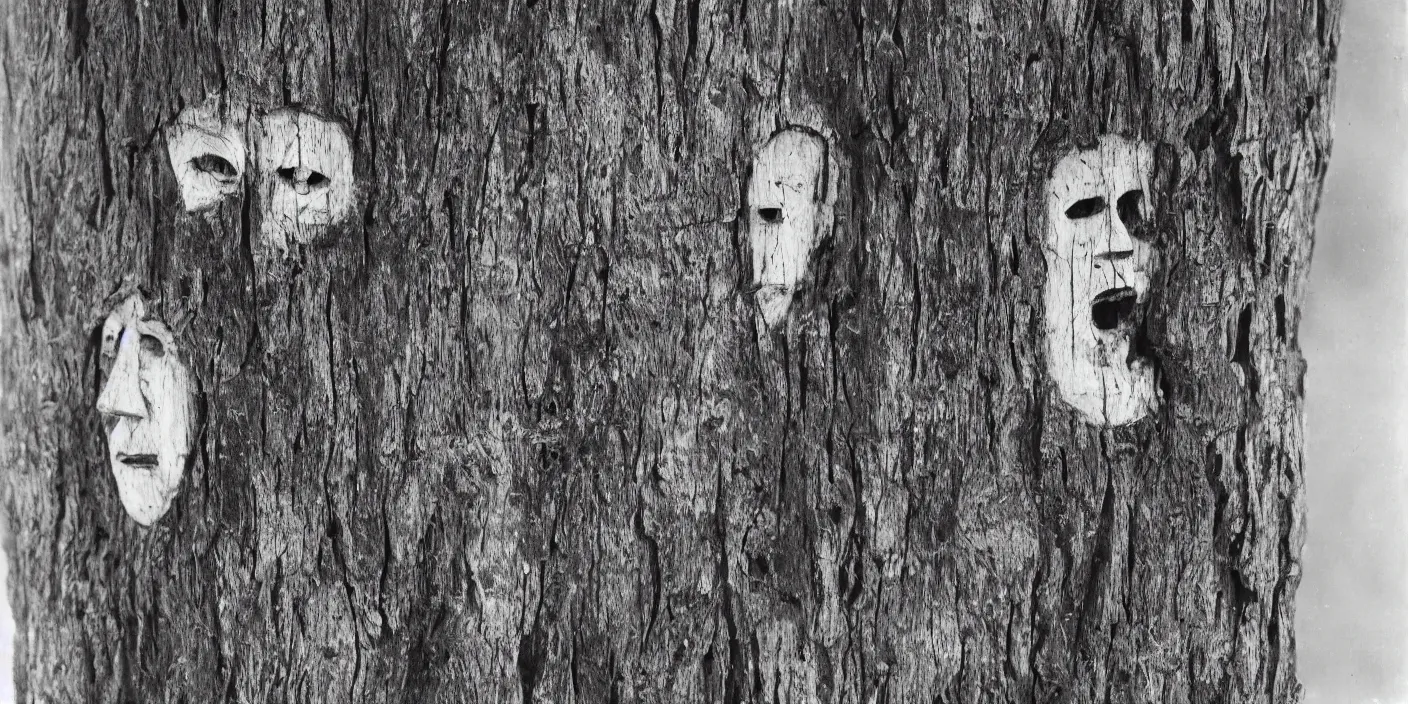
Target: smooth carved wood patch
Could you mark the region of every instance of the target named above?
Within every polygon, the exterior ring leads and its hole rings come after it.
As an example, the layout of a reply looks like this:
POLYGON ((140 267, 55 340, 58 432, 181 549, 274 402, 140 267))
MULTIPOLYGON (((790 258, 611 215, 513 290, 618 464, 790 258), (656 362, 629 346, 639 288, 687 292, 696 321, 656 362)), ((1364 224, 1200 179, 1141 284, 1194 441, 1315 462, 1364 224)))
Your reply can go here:
MULTIPOLYGON (((353 151, 346 130, 340 123, 296 108, 284 107, 257 118, 254 131, 262 238, 265 252, 286 252, 292 243, 308 244, 320 239, 328 227, 344 220, 351 208, 354 195, 353 151)), ((168 156, 187 212, 205 211, 241 191, 248 161, 244 105, 231 106, 216 98, 203 105, 184 110, 167 132, 168 156)))
POLYGON ((196 212, 214 207, 220 200, 239 192, 246 166, 246 150, 243 124, 235 110, 222 110, 215 100, 204 105, 185 109, 168 131, 168 156, 179 187, 186 212, 196 212))
POLYGON ((260 178, 263 214, 263 232, 266 244, 279 251, 286 250, 290 241, 306 244, 317 240, 328 226, 341 222, 351 209, 353 194, 353 155, 348 135, 340 123, 288 107, 271 113, 262 120, 259 147, 260 178))
POLYGON ((1045 286, 1047 366, 1061 398, 1095 425, 1123 426, 1149 415, 1160 403, 1155 366, 1137 353, 1136 337, 1142 335, 1143 313, 1148 301, 1153 248, 1139 236, 1149 211, 1148 197, 1153 155, 1152 146, 1117 136, 1104 136, 1096 148, 1074 152, 1058 161, 1047 184, 1046 282, 1045 286))
POLYGON ((825 140, 816 134, 796 129, 788 129, 772 137, 755 158, 748 193, 748 219, 756 302, 767 326, 773 327, 785 318, 796 290, 807 274, 808 261, 813 248, 832 228, 834 194, 828 185, 827 148, 825 140))
POLYGON ((147 527, 167 513, 182 481, 196 432, 195 385, 190 371, 178 356, 173 334, 163 322, 149 317, 144 300, 135 294, 122 301, 103 324, 102 349, 109 370, 96 404, 106 429, 109 461, 123 506, 132 519, 147 527))

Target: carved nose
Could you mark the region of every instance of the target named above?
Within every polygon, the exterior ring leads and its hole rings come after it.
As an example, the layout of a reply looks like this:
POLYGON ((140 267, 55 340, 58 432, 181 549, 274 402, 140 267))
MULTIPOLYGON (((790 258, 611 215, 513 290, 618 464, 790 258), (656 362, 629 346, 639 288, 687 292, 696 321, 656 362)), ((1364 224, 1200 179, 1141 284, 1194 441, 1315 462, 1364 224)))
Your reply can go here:
POLYGON ((1109 237, 1108 248, 1110 254, 1116 254, 1128 252, 1131 256, 1136 244, 1123 221, 1119 217, 1115 217, 1108 210, 1105 214, 1107 217, 1109 237))
MULTIPOLYGON (((1130 235, 1128 229, 1120 219, 1115 216, 1107 209, 1101 216, 1105 221, 1106 240, 1104 244, 1104 251, 1095 255, 1094 259, 1097 268, 1106 263, 1113 265, 1123 262, 1132 262, 1135 252, 1136 242, 1130 235)), ((1123 267, 1115 267, 1117 271, 1123 271, 1123 267)))
POLYGON ((97 403, 98 410, 102 415, 146 418, 146 403, 141 393, 140 382, 139 334, 130 329, 123 331, 118 346, 117 356, 97 403))

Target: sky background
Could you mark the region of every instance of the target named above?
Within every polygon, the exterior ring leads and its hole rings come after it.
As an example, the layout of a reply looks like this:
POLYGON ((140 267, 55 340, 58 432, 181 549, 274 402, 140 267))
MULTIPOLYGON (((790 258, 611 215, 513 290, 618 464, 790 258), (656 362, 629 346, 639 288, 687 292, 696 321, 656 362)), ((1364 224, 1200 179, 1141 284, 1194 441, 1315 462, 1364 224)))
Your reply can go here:
POLYGON ((1318 222, 1311 274, 1300 338, 1309 366, 1306 382, 1306 489, 1309 515, 1297 620, 1299 675, 1306 688, 1306 704, 1375 703, 1408 704, 1408 485, 1404 471, 1408 432, 1408 377, 1403 366, 1408 357, 1408 271, 1404 256, 1408 246, 1408 82, 1404 56, 1408 37, 1408 3, 1403 0, 1345 0, 1336 89, 1334 143, 1318 222))
MULTIPOLYGON (((1306 383, 1306 488, 1309 517, 1297 622, 1299 676, 1306 689, 1306 704, 1408 704, 1408 481, 1403 470, 1408 451, 1408 377, 1403 367, 1408 351, 1408 175, 1408 94, 1408 3, 1403 0, 1345 0, 1335 102, 1335 137, 1317 228, 1315 250, 1300 339, 1309 367, 1306 383)), ((0 597, 0 704, 14 704, 11 670, 14 623, 6 600, 0 597)), ((0 585, 4 584, 8 566, 0 560, 0 585)))

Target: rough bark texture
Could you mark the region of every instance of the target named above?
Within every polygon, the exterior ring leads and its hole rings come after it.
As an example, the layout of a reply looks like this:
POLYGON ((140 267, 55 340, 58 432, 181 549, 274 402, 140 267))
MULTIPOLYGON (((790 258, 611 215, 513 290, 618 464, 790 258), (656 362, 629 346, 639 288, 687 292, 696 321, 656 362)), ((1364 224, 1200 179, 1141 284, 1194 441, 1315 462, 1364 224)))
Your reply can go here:
POLYGON ((23 702, 994 702, 1292 702, 1298 699, 1292 626, 1304 522, 1299 312, 1326 158, 1338 17, 1337 1, 1161 0, 781 3, 717 0, 463 2, 414 0, 71 0, 7 3, 3 39, 3 228, 0 232, 0 447, 23 702), (1125 429, 1092 429, 1054 398, 1042 364, 1043 182, 1056 158, 1108 131, 1158 144, 1160 267, 1147 337, 1166 394, 1160 414, 1125 429), (257 113, 297 104, 347 122, 360 188, 356 215, 323 246, 296 248, 286 271, 262 265, 258 198, 252 186, 209 216, 183 213, 161 128, 214 91, 244 95, 257 113), (160 296, 164 318, 193 317, 180 333, 202 384, 206 416, 197 459, 171 512, 150 530, 128 519, 117 499, 94 401, 101 381, 92 337, 108 295, 127 279, 160 296), (836 226, 782 330, 763 332, 751 303, 742 198, 755 149, 787 124, 823 133, 841 166, 836 226))

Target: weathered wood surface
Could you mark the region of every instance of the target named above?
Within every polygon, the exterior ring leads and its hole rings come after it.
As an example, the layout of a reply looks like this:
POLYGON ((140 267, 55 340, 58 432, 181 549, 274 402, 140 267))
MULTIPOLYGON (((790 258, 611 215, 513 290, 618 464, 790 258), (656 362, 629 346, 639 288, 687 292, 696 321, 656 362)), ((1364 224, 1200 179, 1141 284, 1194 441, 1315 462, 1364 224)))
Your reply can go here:
POLYGON ((3 221, 0 230, 0 440, 20 696, 30 702, 544 702, 1295 701, 1293 606, 1303 534, 1301 356, 1295 339, 1329 134, 1338 2, 1073 2, 550 2, 71 0, 8 3, 3 11, 3 221), (1157 416, 1123 429, 1095 430, 1054 399, 1042 365, 1043 181, 1059 156, 1108 132, 1156 142, 1161 156, 1153 200, 1162 242, 1146 351, 1161 364, 1165 400, 1157 416), (325 246, 294 248, 290 262, 266 257, 254 187, 207 215, 184 213, 165 150, 163 126, 217 90, 247 100, 257 114, 296 104, 348 124, 360 187, 355 214, 325 246), (170 513, 148 530, 122 512, 105 459, 93 333, 124 280, 160 296, 200 379, 207 414, 197 458, 170 513), (840 164, 835 228, 779 331, 764 332, 751 306, 743 198, 754 151, 787 124, 820 131, 840 164))

